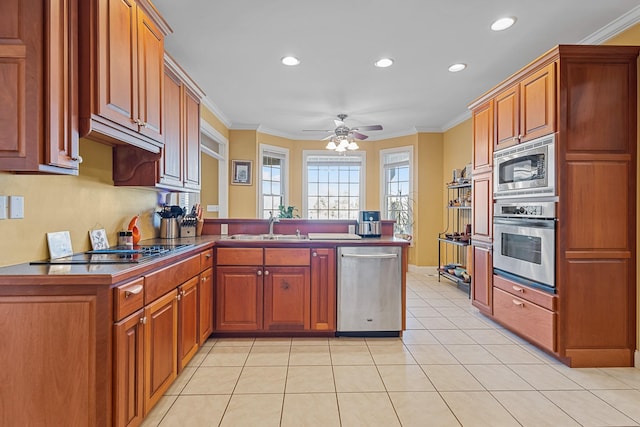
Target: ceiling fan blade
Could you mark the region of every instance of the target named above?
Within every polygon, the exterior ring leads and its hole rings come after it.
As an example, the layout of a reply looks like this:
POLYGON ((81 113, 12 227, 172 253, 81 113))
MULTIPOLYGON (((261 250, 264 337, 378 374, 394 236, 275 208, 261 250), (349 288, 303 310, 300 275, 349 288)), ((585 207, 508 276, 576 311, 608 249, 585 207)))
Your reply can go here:
POLYGON ((304 129, 301 131, 306 132, 333 132, 333 130, 329 130, 311 129, 304 129))
POLYGON ((329 135, 321 139, 321 141, 327 140, 332 138, 336 135, 332 134, 330 135, 329 135))
POLYGON ((344 122, 341 120, 334 119, 334 122, 336 127, 340 127, 344 126, 344 122))
POLYGON ((383 129, 382 125, 370 125, 368 126, 359 126, 353 129, 356 129, 354 130, 370 131, 381 130, 383 129))
POLYGON ((359 140, 364 140, 368 138, 368 136, 355 131, 352 131, 352 133, 353 137, 359 140))

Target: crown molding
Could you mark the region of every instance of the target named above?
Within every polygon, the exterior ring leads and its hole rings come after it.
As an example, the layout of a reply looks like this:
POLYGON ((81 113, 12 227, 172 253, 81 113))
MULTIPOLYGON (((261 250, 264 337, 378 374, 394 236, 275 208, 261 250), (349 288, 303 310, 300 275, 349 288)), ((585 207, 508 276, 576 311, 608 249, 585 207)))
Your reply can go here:
POLYGON ((232 123, 230 127, 229 126, 229 130, 252 130, 256 131, 259 129, 260 125, 256 124, 244 123, 232 123))
POLYGON ((577 44, 590 44, 599 45, 640 22, 640 6, 638 6, 603 27, 599 30, 593 33, 582 40, 577 44))
POLYGON ((440 132, 445 132, 465 121, 471 118, 472 114, 471 115, 471 111, 467 110, 467 111, 448 122, 443 126, 443 130, 440 132))
POLYGON ((438 128, 422 126, 416 126, 416 131, 419 133, 441 133, 443 132, 442 128, 438 128))
POLYGON ((224 114, 216 104, 215 105, 207 95, 201 101, 202 105, 203 105, 222 122, 224 126, 228 129, 230 129, 232 124, 228 117, 224 114))

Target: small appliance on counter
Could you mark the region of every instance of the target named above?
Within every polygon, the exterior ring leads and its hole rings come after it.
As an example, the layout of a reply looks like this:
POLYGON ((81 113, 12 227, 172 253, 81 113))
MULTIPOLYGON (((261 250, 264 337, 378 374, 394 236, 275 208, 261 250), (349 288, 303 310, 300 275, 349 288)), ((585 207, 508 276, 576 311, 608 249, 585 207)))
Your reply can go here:
POLYGON ((380 237, 381 231, 380 211, 360 211, 358 215, 358 229, 357 234, 363 237, 380 237))
POLYGON ((157 214, 161 217, 160 232, 160 238, 171 239, 179 237, 179 223, 178 219, 184 215, 184 209, 176 205, 169 206, 165 205, 157 214))

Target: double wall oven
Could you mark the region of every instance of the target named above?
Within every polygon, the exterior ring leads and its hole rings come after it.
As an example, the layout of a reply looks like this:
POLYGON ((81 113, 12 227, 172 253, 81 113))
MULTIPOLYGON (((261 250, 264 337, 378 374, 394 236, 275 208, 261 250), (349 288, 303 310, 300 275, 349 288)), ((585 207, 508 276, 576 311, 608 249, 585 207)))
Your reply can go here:
POLYGON ((494 222, 493 265, 495 274, 504 276, 511 280, 551 292, 555 292, 555 250, 556 228, 556 208, 557 198, 555 188, 555 135, 551 134, 547 136, 494 153, 494 222))

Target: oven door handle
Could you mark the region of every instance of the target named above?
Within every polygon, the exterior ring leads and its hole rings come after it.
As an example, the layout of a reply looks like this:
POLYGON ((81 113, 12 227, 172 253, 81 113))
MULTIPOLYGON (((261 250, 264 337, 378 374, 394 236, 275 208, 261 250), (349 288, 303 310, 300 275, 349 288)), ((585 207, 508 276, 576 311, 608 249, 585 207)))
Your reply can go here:
POLYGON ((493 223, 496 224, 518 226, 523 226, 527 227, 540 228, 553 229, 555 226, 555 219, 545 219, 547 220, 538 219, 509 218, 497 217, 494 216, 493 223))

